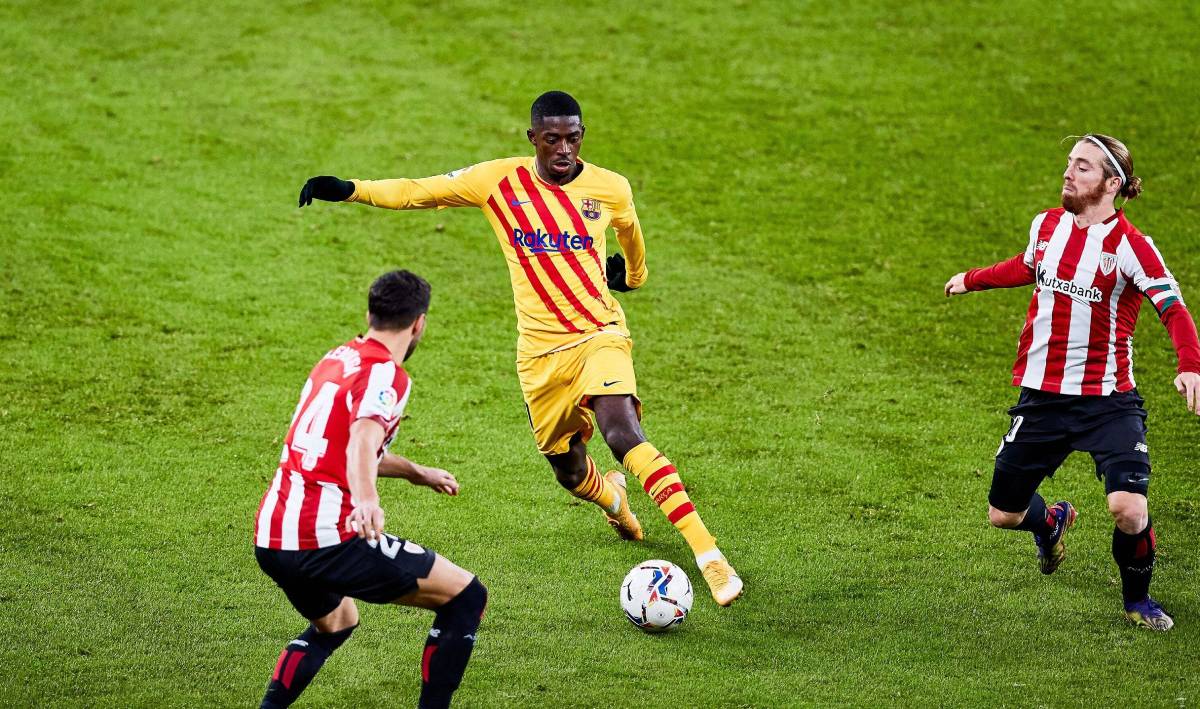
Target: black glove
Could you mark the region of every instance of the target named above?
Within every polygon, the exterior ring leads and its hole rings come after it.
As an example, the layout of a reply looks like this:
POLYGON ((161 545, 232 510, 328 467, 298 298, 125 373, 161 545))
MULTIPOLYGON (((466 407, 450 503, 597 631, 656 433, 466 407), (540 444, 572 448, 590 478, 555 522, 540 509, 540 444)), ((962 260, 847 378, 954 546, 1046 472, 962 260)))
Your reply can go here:
POLYGON ((354 192, 354 186, 352 182, 342 180, 333 176, 318 176, 309 179, 301 189, 298 206, 302 207, 311 204, 313 198, 326 201, 343 201, 349 198, 354 192))
POLYGON ((622 292, 628 292, 635 289, 627 285, 626 280, 626 265, 625 260, 622 254, 618 253, 608 257, 606 261, 606 276, 608 288, 613 291, 622 292))

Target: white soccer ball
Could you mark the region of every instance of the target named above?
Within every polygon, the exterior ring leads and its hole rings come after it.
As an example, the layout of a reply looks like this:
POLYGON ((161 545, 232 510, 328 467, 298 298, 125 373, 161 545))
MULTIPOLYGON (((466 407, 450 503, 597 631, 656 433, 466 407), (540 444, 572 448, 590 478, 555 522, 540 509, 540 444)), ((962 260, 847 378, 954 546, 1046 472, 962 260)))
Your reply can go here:
POLYGON ((682 569, 666 560, 648 560, 634 567, 626 576, 621 586, 620 595, 621 606, 629 620, 644 631, 652 633, 663 632, 679 626, 686 619, 693 602, 693 593, 690 581, 682 569))

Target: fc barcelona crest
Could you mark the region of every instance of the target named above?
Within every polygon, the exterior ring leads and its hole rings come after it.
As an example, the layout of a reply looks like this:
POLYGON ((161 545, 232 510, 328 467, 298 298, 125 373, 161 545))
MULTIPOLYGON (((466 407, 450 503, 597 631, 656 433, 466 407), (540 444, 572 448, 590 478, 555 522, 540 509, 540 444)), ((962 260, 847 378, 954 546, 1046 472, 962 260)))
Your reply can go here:
POLYGON ((599 201, 594 199, 586 198, 581 200, 582 215, 589 220, 598 220, 600 217, 601 206, 599 201))
POLYGON ((1111 253, 1102 253, 1100 264, 1101 273, 1106 276, 1110 275, 1116 267, 1117 259, 1116 255, 1111 253))

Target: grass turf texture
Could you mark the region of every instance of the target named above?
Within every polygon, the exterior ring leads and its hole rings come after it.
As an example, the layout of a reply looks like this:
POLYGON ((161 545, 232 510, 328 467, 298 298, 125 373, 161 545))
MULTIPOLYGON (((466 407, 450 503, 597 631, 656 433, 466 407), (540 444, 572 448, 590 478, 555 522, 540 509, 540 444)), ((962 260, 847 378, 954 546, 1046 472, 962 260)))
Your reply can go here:
MULTIPOLYGON (((669 4, 528 11, 482 2, 420 8, 292 3, 251 9, 235 3, 57 5, 10 1, 0 8, 0 566, 5 639, 0 646, 0 705, 245 706, 257 701, 280 647, 304 625, 252 560, 251 521, 309 366, 361 326, 366 284, 387 267, 405 266, 427 276, 436 290, 427 339, 410 367, 417 387, 395 450, 458 474, 463 496, 443 499, 399 481, 380 482, 390 531, 430 545, 479 574, 492 590, 490 609, 459 701, 462 706, 640 706, 665 696, 677 705, 764 706, 813 704, 1186 705, 1200 695, 1200 595, 1195 582, 1200 519, 1194 479, 1196 426, 1173 391, 1171 345, 1147 306, 1139 327, 1137 374, 1148 403, 1155 470, 1151 504, 1161 544, 1154 589, 1180 623, 1165 637, 1123 623, 1101 486, 1079 454, 1043 489, 1048 500, 1070 497, 1082 511, 1064 567, 1049 580, 1038 574, 1029 535, 989 530, 984 513, 992 456, 1016 393, 1006 382, 1029 291, 992 292, 946 302, 940 288, 949 274, 1021 251, 1030 217, 1055 203, 1068 135, 1094 129, 1125 138, 1148 187, 1129 214, 1159 244, 1186 292, 1200 293, 1194 72, 1197 8, 1180 3, 1127 3, 1104 23, 1090 11, 1025 1, 992 4, 864 3, 852 10, 739 2, 719 10, 669 4), (572 90, 586 110, 586 158, 630 176, 647 236, 651 277, 644 291, 620 296, 630 320, 649 436, 678 464, 699 508, 748 584, 747 597, 725 612, 703 594, 680 633, 644 637, 618 611, 616 588, 633 563, 660 556, 690 566, 686 546, 641 493, 632 502, 649 530, 646 544, 620 544, 596 512, 560 490, 532 445, 512 364, 514 334, 509 289, 493 235, 473 211, 401 214, 325 203, 298 212, 294 197, 306 176, 420 176, 530 150, 522 135, 529 100, 548 87, 572 90)), ((307 706, 412 706, 427 612, 363 606, 363 625, 303 696, 307 706)))

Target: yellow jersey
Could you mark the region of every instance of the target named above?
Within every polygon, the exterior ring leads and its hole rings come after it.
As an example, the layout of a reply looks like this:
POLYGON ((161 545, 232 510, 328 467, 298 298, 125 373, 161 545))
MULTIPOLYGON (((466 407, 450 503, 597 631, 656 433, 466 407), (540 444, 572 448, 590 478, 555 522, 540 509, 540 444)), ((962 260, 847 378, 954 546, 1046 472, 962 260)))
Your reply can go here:
POLYGON ((559 186, 540 179, 532 156, 498 159, 436 176, 418 179, 352 180, 355 190, 347 200, 390 209, 420 209, 470 206, 480 208, 492 226, 507 263, 513 289, 518 331, 518 357, 532 357, 571 347, 606 331, 629 337, 622 308, 607 288, 605 271, 607 227, 613 227, 627 262, 627 285, 639 288, 647 278, 644 241, 628 182, 622 175, 579 160, 582 170, 569 184, 559 186))

